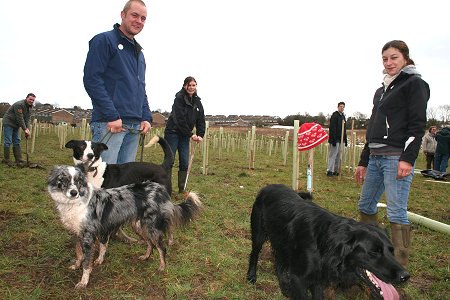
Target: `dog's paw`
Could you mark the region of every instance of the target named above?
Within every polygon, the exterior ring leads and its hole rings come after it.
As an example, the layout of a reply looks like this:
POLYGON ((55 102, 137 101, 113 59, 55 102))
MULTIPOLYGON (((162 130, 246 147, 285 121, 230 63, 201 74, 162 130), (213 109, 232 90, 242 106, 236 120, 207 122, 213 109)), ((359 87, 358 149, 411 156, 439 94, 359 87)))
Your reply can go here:
POLYGON ((252 284, 255 284, 256 282, 256 275, 247 275, 247 281, 252 284))
POLYGON ((97 266, 101 265, 102 264, 104 260, 100 258, 98 258, 94 261, 94 265, 97 266))
POLYGON ((147 254, 143 255, 142 255, 137 258, 140 260, 146 260, 151 256, 149 255, 145 255, 147 254))
POLYGON ((75 288, 78 289, 82 289, 86 288, 87 284, 88 283, 85 283, 81 281, 75 285, 75 288))

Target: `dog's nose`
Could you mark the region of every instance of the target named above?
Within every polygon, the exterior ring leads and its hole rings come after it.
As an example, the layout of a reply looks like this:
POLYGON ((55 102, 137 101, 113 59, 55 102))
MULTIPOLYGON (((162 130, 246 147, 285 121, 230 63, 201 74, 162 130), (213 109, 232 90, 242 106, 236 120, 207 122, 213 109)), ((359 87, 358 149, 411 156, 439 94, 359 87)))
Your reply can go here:
POLYGON ((410 277, 410 275, 407 271, 403 271, 405 272, 401 272, 399 275, 400 279, 400 283, 401 281, 402 283, 407 281, 410 277))
POLYGON ((78 195, 78 191, 76 190, 72 190, 71 189, 70 194, 72 197, 76 197, 78 195))
POLYGON ((92 159, 94 158, 94 154, 90 153, 88 155, 87 153, 87 158, 91 160, 92 159))

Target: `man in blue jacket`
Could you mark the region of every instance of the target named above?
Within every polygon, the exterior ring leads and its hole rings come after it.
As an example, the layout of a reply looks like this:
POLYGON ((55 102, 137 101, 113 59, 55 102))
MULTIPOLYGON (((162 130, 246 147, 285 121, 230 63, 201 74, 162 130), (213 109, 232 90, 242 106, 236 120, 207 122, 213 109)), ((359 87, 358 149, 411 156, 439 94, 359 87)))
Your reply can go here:
POLYGON ((89 50, 84 68, 84 75, 83 80, 85 88, 92 101, 93 108, 91 124, 92 140, 107 144, 109 150, 102 152, 102 159, 109 164, 130 162, 135 161, 139 139, 139 133, 146 134, 151 127, 152 116, 149 106, 145 89, 145 76, 146 66, 142 48, 133 37, 143 30, 147 15, 147 10, 144 2, 140 0, 129 0, 125 5, 121 14, 122 24, 115 24, 113 30, 96 35, 89 41, 89 50))

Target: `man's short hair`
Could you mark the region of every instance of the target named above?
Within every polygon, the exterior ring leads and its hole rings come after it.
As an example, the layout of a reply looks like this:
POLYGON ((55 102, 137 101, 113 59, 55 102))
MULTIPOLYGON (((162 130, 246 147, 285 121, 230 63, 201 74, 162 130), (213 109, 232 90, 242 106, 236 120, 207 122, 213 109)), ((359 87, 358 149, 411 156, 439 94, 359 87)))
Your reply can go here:
POLYGON ((345 102, 342 102, 342 101, 338 103, 338 106, 343 105, 345 106, 345 102))
POLYGON ((36 98, 35 94, 33 93, 28 93, 26 98, 27 98, 31 96, 36 98))

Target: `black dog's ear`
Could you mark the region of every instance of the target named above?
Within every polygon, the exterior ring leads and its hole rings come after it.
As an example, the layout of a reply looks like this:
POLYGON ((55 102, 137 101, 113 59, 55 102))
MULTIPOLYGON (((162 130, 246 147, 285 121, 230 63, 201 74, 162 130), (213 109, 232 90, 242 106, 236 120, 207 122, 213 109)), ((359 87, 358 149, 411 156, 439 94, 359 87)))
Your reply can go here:
POLYGON ((93 151, 94 149, 94 153, 100 153, 105 150, 108 150, 108 148, 106 144, 102 143, 92 142, 91 144, 92 146, 93 151))
POLYGON ((69 141, 65 144, 65 148, 68 148, 73 149, 75 146, 76 142, 75 140, 71 140, 69 141))

